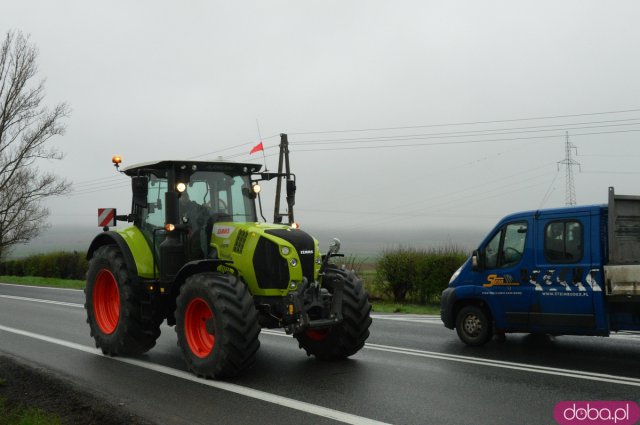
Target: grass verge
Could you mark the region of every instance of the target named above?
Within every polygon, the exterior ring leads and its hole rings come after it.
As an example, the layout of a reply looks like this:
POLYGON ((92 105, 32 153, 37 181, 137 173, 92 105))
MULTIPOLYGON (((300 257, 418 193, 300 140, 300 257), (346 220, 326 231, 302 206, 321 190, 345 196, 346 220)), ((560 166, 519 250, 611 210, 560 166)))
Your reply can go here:
POLYGON ((85 280, 78 280, 54 278, 50 278, 31 276, 8 276, 4 275, 0 277, 0 282, 3 283, 20 284, 24 285, 41 286, 62 288, 75 289, 85 289, 85 280))
MULTIPOLYGON (((5 283, 52 287, 74 289, 84 289, 86 282, 83 280, 78 280, 24 276, 3 276, 0 276, 0 282, 5 283)), ((397 303, 386 301, 372 301, 372 311, 378 313, 395 313, 418 314, 440 314, 440 309, 439 305, 426 305, 397 303)))
POLYGON ((62 423, 60 417, 56 415, 47 413, 40 409, 34 408, 26 408, 20 405, 10 407, 5 398, 0 398, 0 425, 11 425, 15 424, 26 425, 59 425, 62 423))
POLYGON ((394 313, 417 314, 433 314, 440 315, 440 305, 427 305, 409 304, 379 301, 372 301, 372 312, 377 313, 394 313))

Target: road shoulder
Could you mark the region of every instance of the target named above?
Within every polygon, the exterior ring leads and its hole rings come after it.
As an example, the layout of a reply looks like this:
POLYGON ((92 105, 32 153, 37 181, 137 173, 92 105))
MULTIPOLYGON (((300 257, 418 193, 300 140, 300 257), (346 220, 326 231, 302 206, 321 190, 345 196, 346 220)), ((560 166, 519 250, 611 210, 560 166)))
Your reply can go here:
POLYGON ((61 419, 63 424, 110 425, 128 424, 147 425, 154 424, 129 412, 125 408, 107 402, 79 387, 64 377, 40 366, 29 364, 10 355, 0 354, 0 377, 2 381, 0 388, 0 396, 6 399, 9 406, 19 404, 28 407, 36 407, 48 413, 58 415, 61 419))

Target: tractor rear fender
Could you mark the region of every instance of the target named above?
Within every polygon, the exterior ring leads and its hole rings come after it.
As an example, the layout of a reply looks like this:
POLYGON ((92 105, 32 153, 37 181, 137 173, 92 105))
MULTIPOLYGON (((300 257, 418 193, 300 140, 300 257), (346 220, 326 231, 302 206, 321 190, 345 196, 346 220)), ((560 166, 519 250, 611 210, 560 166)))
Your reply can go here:
POLYGON ((153 255, 151 250, 149 244, 140 230, 137 227, 133 226, 122 230, 103 232, 95 237, 90 246, 87 255, 87 259, 92 258, 94 251, 101 246, 109 244, 114 244, 118 246, 123 255, 127 268, 135 275, 147 279, 152 279, 158 275, 154 271, 154 266, 153 255))
POLYGON ((88 261, 92 258, 95 251, 102 246, 107 245, 117 245, 122 255, 128 270, 132 273, 132 277, 137 278, 137 269, 135 261, 130 249, 125 240, 121 235, 113 231, 107 231, 96 236, 91 243, 86 256, 88 261))

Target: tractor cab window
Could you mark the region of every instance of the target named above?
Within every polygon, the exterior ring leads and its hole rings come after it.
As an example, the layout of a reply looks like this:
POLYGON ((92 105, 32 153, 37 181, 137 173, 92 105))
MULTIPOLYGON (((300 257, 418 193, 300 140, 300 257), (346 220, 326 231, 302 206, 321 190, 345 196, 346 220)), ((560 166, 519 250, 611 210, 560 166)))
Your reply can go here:
POLYGON ((250 181, 248 176, 231 176, 222 172, 201 171, 193 173, 190 177, 186 190, 180 195, 180 213, 184 221, 193 223, 195 213, 198 221, 229 221, 244 222, 257 220, 254 202, 249 195, 250 181))
POLYGON ((142 216, 143 230, 147 229, 152 231, 156 228, 163 228, 165 219, 165 211, 163 207, 164 197, 167 190, 167 180, 163 178, 159 178, 151 174, 149 178, 147 200, 148 206, 142 210, 143 218, 142 216))
MULTIPOLYGON (((196 171, 189 175, 180 177, 185 185, 184 191, 179 194, 178 205, 178 211, 181 222, 188 226, 187 234, 193 258, 201 258, 208 254, 212 229, 216 222, 256 222, 257 218, 254 200, 252 196, 250 176, 246 175, 232 175, 227 173, 215 171, 196 171)), ((143 233, 154 246, 158 246, 166 236, 164 229, 166 217, 165 194, 169 190, 168 179, 149 172, 148 179, 147 206, 139 209, 139 226, 143 233)))
POLYGON ((233 176, 222 172, 198 171, 191 175, 184 191, 180 194, 179 203, 179 213, 183 223, 189 226, 188 238, 192 258, 203 258, 209 254, 212 229, 216 222, 236 222, 257 221, 255 208, 253 200, 249 196, 250 181, 248 176, 233 176))
POLYGON ((527 231, 527 222, 517 222, 508 224, 500 229, 489 242, 486 246, 485 251, 485 266, 488 268, 505 268, 512 267, 518 264, 522 257, 524 250, 527 231))

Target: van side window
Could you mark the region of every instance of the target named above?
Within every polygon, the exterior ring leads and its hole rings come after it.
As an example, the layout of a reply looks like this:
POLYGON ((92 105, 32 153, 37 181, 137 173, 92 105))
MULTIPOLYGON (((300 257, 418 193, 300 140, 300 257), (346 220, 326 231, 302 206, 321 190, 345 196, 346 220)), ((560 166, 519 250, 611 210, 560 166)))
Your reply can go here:
POLYGON ((522 257, 524 250, 527 231, 527 222, 517 222, 508 224, 501 229, 489 242, 486 246, 485 251, 485 266, 488 268, 503 268, 512 267, 518 264, 522 257))
POLYGON ((545 228, 544 249, 545 256, 548 261, 556 263, 575 263, 581 261, 583 254, 583 231, 581 222, 573 220, 557 221, 548 223, 545 228))

